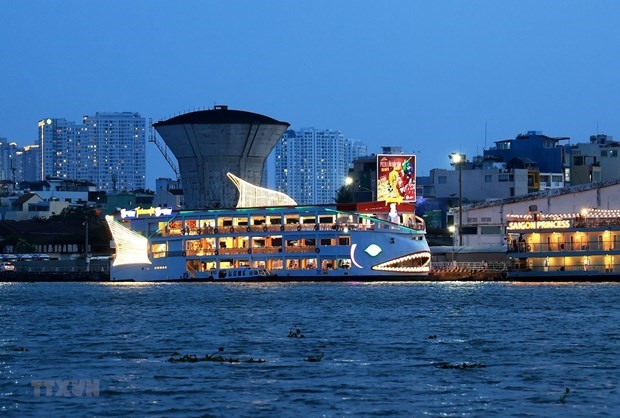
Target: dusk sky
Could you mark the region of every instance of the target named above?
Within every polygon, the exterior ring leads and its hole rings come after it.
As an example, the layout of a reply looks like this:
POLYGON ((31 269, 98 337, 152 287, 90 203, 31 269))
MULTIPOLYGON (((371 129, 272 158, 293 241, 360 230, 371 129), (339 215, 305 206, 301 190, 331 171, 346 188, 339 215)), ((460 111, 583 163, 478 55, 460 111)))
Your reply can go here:
MULTIPOLYGON (((38 120, 51 116, 80 122, 82 115, 110 111, 135 111, 156 122, 180 113, 226 103, 230 108, 260 113, 291 124, 292 129, 311 127, 341 130, 346 137, 364 141, 375 154, 385 145, 399 146, 418 155, 418 175, 428 175, 430 169, 449 167, 449 152, 460 151, 471 157, 497 141, 534 129, 550 136, 569 136, 572 143, 587 142, 591 134, 604 133, 620 139, 620 2, 612 0, 486 1, 332 1, 205 1, 68 1, 0 0, 0 135, 22 146, 36 142, 38 120)), ((148 143, 147 187, 154 188, 154 178, 172 176, 172 172, 153 144, 148 143)))

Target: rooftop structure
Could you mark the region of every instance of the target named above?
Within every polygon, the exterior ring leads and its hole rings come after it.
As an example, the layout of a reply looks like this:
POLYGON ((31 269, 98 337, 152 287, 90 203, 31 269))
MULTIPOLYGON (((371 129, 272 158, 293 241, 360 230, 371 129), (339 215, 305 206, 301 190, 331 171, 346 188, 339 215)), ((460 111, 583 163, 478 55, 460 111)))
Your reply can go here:
POLYGON ((272 149, 290 124, 266 116, 245 111, 229 110, 227 106, 217 106, 213 109, 191 112, 158 122, 153 125, 177 159, 182 183, 186 208, 234 207, 238 200, 237 190, 229 187, 228 171, 252 184, 260 184, 266 159, 272 149))

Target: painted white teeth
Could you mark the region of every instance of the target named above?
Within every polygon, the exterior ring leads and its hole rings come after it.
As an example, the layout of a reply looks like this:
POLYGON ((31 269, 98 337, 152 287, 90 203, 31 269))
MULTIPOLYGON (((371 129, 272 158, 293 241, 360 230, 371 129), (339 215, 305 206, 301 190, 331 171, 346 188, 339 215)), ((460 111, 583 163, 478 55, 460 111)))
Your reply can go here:
POLYGON ((412 254, 383 263, 373 267, 374 270, 397 272, 429 272, 430 252, 422 252, 418 253, 412 254), (417 260, 421 261, 420 266, 402 266, 402 264, 413 260, 417 260))

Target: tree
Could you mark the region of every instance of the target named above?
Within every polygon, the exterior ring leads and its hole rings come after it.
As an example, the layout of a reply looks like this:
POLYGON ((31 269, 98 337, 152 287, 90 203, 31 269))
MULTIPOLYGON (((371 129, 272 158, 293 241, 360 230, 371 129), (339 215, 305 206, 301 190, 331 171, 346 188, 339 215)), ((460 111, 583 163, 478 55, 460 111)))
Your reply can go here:
POLYGON ((87 222, 90 224, 95 224, 103 222, 100 216, 100 211, 90 207, 82 206, 70 206, 63 209, 60 214, 50 216, 48 221, 55 222, 68 222, 72 221, 87 222))
POLYGON ((354 196, 350 186, 346 185, 342 185, 344 186, 341 186, 336 195, 335 200, 336 203, 353 203, 354 201, 354 196))

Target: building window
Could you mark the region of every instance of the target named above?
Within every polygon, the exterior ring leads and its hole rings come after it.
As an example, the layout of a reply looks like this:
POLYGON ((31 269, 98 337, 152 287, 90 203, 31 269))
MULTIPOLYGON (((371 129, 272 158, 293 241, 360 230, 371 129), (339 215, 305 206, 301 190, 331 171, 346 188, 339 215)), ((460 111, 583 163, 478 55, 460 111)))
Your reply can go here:
POLYGON ((508 182, 509 180, 509 175, 507 174, 499 174, 498 179, 499 182, 508 182))
POLYGON ((610 150, 609 152, 609 156, 612 157, 617 157, 618 155, 618 151, 616 150, 610 150))
POLYGON ((462 229, 462 233, 465 235, 477 235, 478 232, 478 228, 474 226, 470 227, 466 226, 463 226, 462 229))
POLYGON ((574 156, 573 159, 573 165, 576 166, 582 166, 583 164, 583 157, 579 156, 574 156))
POLYGON ((492 218, 490 217, 481 217, 481 222, 484 223, 488 223, 492 222, 492 218))
POLYGON ((601 157, 607 157, 607 153, 608 154, 606 150, 602 150, 601 153, 601 157))
POLYGON ((480 230, 481 235, 499 235, 502 233, 501 230, 501 226, 482 226, 481 225, 480 230))

